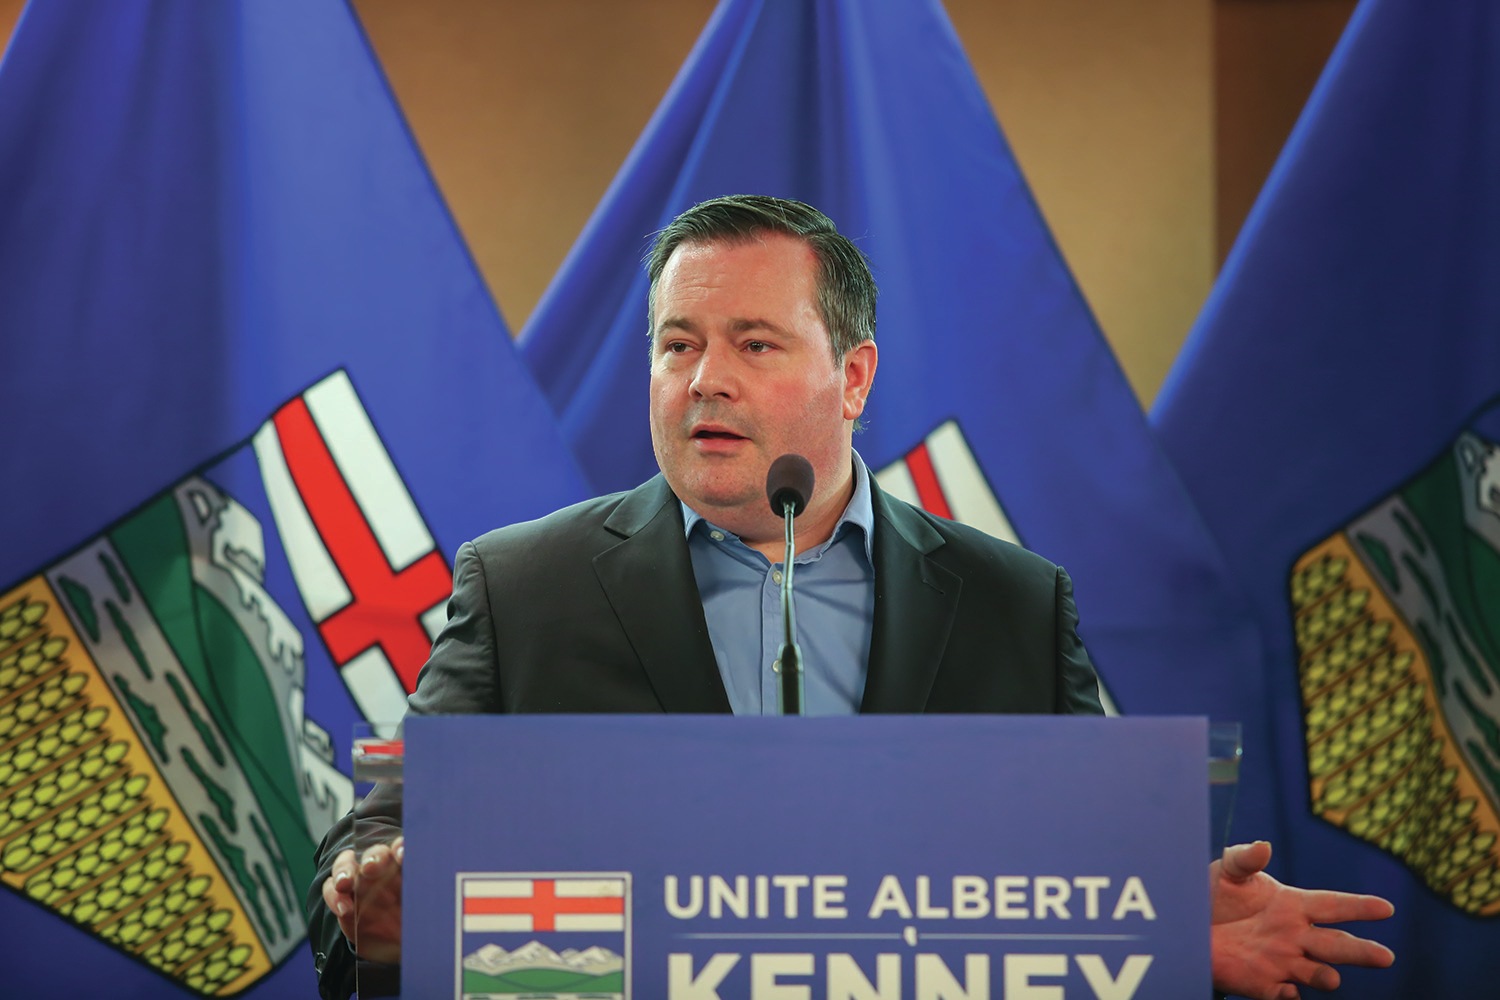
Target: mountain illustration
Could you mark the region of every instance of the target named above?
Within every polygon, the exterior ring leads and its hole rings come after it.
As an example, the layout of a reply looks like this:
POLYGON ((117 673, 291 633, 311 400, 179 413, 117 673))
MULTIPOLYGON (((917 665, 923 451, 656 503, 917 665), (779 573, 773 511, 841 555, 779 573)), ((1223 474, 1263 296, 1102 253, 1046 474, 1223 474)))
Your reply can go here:
POLYGON ((510 951, 492 942, 483 946, 463 959, 463 968, 497 977, 523 970, 551 970, 576 974, 588 977, 606 975, 623 971, 624 963, 623 957, 601 946, 594 946, 582 951, 567 949, 560 954, 537 940, 510 951))

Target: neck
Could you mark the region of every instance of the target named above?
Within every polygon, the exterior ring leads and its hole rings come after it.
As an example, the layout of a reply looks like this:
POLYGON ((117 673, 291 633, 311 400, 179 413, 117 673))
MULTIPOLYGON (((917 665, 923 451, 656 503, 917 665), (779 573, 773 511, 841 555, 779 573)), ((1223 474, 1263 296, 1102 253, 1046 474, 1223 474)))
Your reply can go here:
MULTIPOLYGON (((796 520, 796 552, 800 553, 820 545, 827 541, 853 497, 855 480, 851 465, 842 483, 834 485, 830 494, 817 489, 807 508, 796 520)), ((775 517, 766 507, 767 519, 757 524, 755 535, 741 534, 742 542, 760 552, 773 562, 780 562, 785 554, 784 519, 775 517)))

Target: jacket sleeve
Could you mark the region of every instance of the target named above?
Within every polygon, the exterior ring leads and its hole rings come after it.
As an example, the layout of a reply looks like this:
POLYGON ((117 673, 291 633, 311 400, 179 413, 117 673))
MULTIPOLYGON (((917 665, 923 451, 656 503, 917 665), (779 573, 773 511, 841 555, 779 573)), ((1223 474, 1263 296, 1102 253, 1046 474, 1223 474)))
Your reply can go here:
POLYGON ((1096 671, 1077 631, 1079 619, 1070 576, 1059 566, 1056 575, 1056 675, 1058 687, 1056 701, 1058 714, 1103 714, 1096 671))
POLYGON ((489 588, 483 563, 475 542, 465 542, 455 555, 453 592, 447 607, 447 620, 436 639, 430 656, 419 675, 415 691, 409 699, 409 714, 485 714, 503 711, 494 617, 491 613, 489 588))
MULTIPOLYGON (((341 849, 346 838, 337 835, 348 817, 336 824, 320 846, 315 859, 318 870, 307 897, 308 935, 318 979, 318 996, 332 1000, 344 1000, 355 991, 356 975, 354 954, 333 915, 323 903, 321 886, 328 876, 332 860, 341 849)), ((352 844, 352 835, 346 840, 352 844)))

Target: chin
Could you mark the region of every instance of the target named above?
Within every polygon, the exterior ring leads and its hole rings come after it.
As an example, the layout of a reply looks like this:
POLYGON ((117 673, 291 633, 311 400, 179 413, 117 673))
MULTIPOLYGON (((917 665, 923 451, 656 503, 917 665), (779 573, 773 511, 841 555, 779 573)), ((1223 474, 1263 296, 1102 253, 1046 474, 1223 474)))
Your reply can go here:
POLYGON ((679 488, 674 487, 674 491, 683 500, 703 513, 707 511, 741 507, 763 494, 763 487, 758 489, 744 481, 728 482, 689 477, 679 488))

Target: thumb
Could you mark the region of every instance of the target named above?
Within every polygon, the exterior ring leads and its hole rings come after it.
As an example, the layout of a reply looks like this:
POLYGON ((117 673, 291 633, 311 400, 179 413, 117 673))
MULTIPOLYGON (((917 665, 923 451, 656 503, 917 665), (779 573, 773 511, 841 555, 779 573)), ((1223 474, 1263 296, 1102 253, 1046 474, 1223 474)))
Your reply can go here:
POLYGON ((1272 848, 1269 842, 1261 840, 1248 844, 1238 844, 1227 847, 1223 853, 1221 871, 1226 878, 1236 881, 1243 881, 1263 871, 1271 860, 1272 848))

